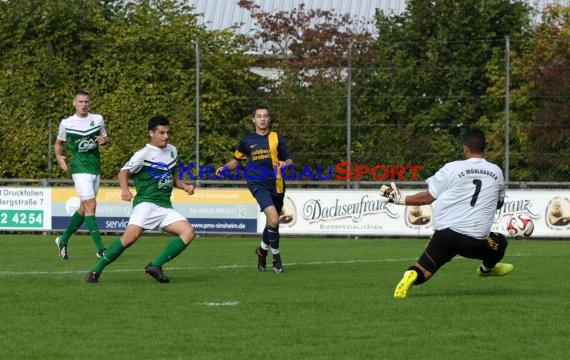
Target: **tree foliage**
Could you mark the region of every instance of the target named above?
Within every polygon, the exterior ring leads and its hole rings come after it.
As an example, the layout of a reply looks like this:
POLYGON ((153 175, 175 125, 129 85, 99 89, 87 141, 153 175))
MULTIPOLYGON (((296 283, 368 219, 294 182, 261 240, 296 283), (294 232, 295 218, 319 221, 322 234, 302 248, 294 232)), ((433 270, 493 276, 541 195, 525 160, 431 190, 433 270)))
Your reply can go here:
MULTIPOLYGON (((480 1, 429 1, 413 0, 408 2, 406 11, 399 15, 387 16, 381 12, 377 14, 379 38, 376 48, 378 59, 373 71, 366 70, 357 75, 358 99, 355 109, 360 126, 357 138, 369 141, 358 145, 363 149, 368 150, 380 146, 384 151, 377 157, 378 161, 401 161, 405 163, 421 163, 429 175, 444 162, 461 157, 460 136, 463 126, 476 125, 480 118, 486 117, 497 99, 488 96, 487 90, 494 85, 487 72, 489 64, 504 59, 505 36, 520 39, 526 31, 528 24, 528 9, 522 1, 505 2, 500 0, 480 1), (373 139, 363 135, 374 133, 373 139)), ((502 135, 490 132, 491 139, 502 135)), ((502 118, 494 118, 492 122, 500 123, 502 118)), ((367 69, 364 61, 360 68, 367 69)))
POLYGON ((570 170, 570 166, 567 160, 570 155, 570 106, 568 102, 570 95, 570 7, 552 6, 545 11, 542 24, 536 28, 534 34, 532 51, 526 54, 525 63, 530 65, 526 78, 528 84, 525 88, 525 94, 528 101, 527 107, 532 110, 526 121, 527 126, 523 128, 527 139, 521 150, 525 155, 525 163, 527 171, 523 180, 529 180, 538 178, 567 181, 570 170))
POLYGON ((200 154, 208 161, 220 162, 228 156, 219 149, 229 151, 229 134, 219 137, 218 133, 226 134, 221 128, 226 123, 238 123, 245 115, 245 109, 260 83, 259 78, 247 70, 253 61, 246 54, 250 41, 230 31, 208 31, 198 23, 197 16, 185 2, 168 0, 158 2, 149 0, 104 2, 92 0, 34 2, 30 0, 0 2, 0 33, 1 65, 0 99, 1 145, 3 149, 15 148, 20 150, 6 153, 0 160, 1 177, 31 178, 65 177, 48 152, 49 144, 55 140, 60 120, 72 114, 71 100, 75 89, 84 88, 91 92, 91 112, 100 113, 106 118, 111 144, 103 149, 102 178, 114 179, 118 170, 134 151, 143 146, 147 140, 146 123, 151 116, 160 113, 171 117, 173 142, 182 149, 182 162, 194 161, 196 111, 196 43, 200 42, 202 71, 200 113, 202 126, 201 139, 208 150, 200 154))
POLYGON ((280 74, 278 81, 271 82, 266 85, 265 101, 271 106, 276 124, 290 139, 296 162, 313 166, 333 164, 346 158, 347 128, 347 83, 347 70, 349 56, 369 54, 373 38, 367 27, 367 21, 331 11, 308 9, 301 3, 298 8, 288 11, 266 12, 252 1, 241 0, 238 5, 249 10, 252 17, 257 21, 258 27, 254 35, 260 55, 257 66, 272 69, 280 74))
POLYGON ((129 156, 147 142, 146 121, 158 112, 171 118, 174 144, 180 148, 182 162, 196 161, 196 138, 200 143, 200 163, 217 165, 227 160, 242 134, 250 131, 253 106, 262 102, 271 108, 275 128, 287 137, 297 165, 331 165, 350 156, 353 163, 395 165, 421 164, 420 179, 429 176, 444 162, 461 158, 460 136, 465 126, 477 125, 488 133, 488 159, 505 164, 505 91, 507 84, 505 57, 509 56, 510 180, 567 181, 569 170, 566 159, 570 151, 567 100, 569 91, 570 7, 556 6, 548 8, 534 29, 527 1, 479 0, 426 1, 410 0, 403 14, 375 13, 377 39, 371 35, 369 22, 332 11, 310 10, 302 4, 291 11, 266 12, 252 0, 233 0, 248 11, 258 24, 257 31, 245 37, 233 29, 211 31, 202 26, 194 9, 182 0, 79 0, 61 1, 3 0, 0 9, 0 178, 69 178, 57 166, 50 151, 60 120, 72 114, 73 90, 83 87, 91 92, 91 112, 101 113, 107 121, 111 144, 103 149, 103 179, 112 179, 129 156), (347 150, 348 118, 351 122, 351 154, 347 150), (264 70, 273 76, 263 78, 251 69, 264 70), (509 54, 504 54, 507 36, 511 45, 509 54), (196 98, 196 83, 199 87, 199 105, 196 98), (195 128, 199 116, 199 138, 195 128))

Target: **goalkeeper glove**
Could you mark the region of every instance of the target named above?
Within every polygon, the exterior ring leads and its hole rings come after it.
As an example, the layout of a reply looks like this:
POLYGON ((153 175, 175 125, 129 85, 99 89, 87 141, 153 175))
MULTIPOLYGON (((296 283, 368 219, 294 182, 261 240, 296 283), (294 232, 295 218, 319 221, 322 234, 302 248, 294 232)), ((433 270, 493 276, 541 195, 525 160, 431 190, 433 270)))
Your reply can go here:
POLYGON ((380 195, 381 201, 401 205, 406 205, 405 200, 406 196, 403 196, 393 181, 390 186, 382 185, 380 188, 380 195))

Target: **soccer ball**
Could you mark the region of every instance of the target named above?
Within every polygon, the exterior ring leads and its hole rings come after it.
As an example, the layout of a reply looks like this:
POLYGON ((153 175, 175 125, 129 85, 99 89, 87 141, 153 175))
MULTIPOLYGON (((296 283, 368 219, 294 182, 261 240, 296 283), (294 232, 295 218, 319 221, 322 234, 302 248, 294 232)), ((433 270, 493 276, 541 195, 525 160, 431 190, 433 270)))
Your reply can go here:
POLYGON ((532 235, 534 228, 534 223, 532 219, 526 215, 522 214, 517 214, 519 215, 514 215, 508 218, 507 225, 507 231, 510 236, 518 238, 526 237, 530 237, 532 235))

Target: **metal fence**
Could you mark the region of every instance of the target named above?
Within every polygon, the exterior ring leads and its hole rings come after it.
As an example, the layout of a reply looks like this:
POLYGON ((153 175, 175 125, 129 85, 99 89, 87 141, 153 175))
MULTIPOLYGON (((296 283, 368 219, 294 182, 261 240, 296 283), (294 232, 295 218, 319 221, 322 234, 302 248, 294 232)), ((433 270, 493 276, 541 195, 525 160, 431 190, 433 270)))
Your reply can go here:
MULTIPOLYGON (((288 93, 279 88, 279 81, 273 82, 274 91, 270 90, 264 94, 264 100, 270 103, 276 120, 277 129, 293 139, 290 144, 298 164, 312 166, 343 161, 354 164, 364 164, 372 167, 378 164, 426 164, 420 177, 405 181, 411 186, 423 186, 423 181, 445 162, 460 159, 462 155, 457 128, 463 124, 455 122, 433 124, 417 123, 408 119, 395 118, 393 114, 365 114, 359 106, 368 95, 368 105, 377 100, 384 103, 404 102, 437 101, 438 94, 410 93, 403 98, 389 94, 369 95, 361 88, 367 73, 380 72, 402 76, 403 72, 430 74, 442 74, 446 69, 417 69, 401 68, 379 69, 376 64, 349 54, 334 70, 341 78, 322 85, 320 92, 303 89, 288 93), (422 132, 429 140, 422 139, 422 132)), ((509 60, 509 56, 505 56, 501 71, 505 80, 504 88, 499 93, 461 94, 447 94, 447 99, 452 98, 474 107, 481 103, 494 110, 495 114, 484 114, 478 124, 494 134, 487 157, 502 166, 509 186, 524 188, 549 187, 569 187, 566 179, 570 179, 570 172, 565 164, 570 151, 570 140, 559 139, 558 147, 550 147, 550 152, 545 151, 545 137, 528 136, 538 129, 545 133, 570 134, 570 121, 555 123, 537 123, 518 117, 512 119, 511 115, 519 110, 513 110, 513 100, 520 104, 522 95, 511 93, 510 75, 513 70, 509 60), (525 135, 524 144, 520 144, 521 134, 525 135)), ((200 111, 200 103, 204 101, 201 95, 201 79, 207 71, 201 68, 202 48, 196 42, 196 83, 187 85, 195 88, 196 113, 188 115, 190 126, 194 126, 194 159, 198 165, 204 162, 204 151, 217 145, 202 141, 204 123, 200 111)), ((375 186, 379 183, 367 175, 361 178, 344 181, 289 181, 291 187, 330 187, 363 188, 375 186)), ((0 184, 22 184, 52 186, 72 184, 70 180, 49 177, 44 179, 0 179, 0 184)), ((45 156, 50 168, 55 164, 53 157, 53 132, 57 125, 50 123, 45 156)), ((198 182, 200 186, 243 186, 243 181, 222 181, 203 179, 198 182)), ((264 68, 264 74, 270 79, 278 79, 282 72, 276 68, 264 68)), ((566 101, 570 94, 532 94, 535 98, 552 97, 566 101)), ((243 132, 244 123, 235 123, 235 133, 243 132)), ((504 39, 504 52, 509 53, 509 39, 504 39)), ((116 179, 104 179, 103 183, 115 185, 116 179)), ((251 103, 257 103, 258 97, 252 97, 251 103)), ((560 118, 567 117, 566 112, 560 112, 560 118)), ((441 82, 450 81, 442 77, 441 82)))

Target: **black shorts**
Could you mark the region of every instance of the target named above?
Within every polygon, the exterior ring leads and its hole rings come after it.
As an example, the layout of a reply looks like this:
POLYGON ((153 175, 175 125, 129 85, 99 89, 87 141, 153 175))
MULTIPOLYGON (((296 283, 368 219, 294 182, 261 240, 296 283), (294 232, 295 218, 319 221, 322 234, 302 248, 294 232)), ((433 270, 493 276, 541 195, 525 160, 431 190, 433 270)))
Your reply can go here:
POLYGON ((505 250, 507 246, 507 240, 503 235, 491 232, 489 236, 485 239, 477 239, 454 231, 449 229, 435 231, 418 261, 420 265, 432 273, 434 273, 440 268, 454 257, 458 255, 472 259, 478 259, 483 260, 486 265, 494 266, 504 255, 505 250))
POLYGON ((260 211, 263 212, 263 210, 269 206, 274 205, 276 208, 278 214, 280 214, 282 210, 284 202, 284 193, 278 193, 272 190, 265 189, 261 188, 251 189, 252 194, 258 203, 260 207, 260 211))

